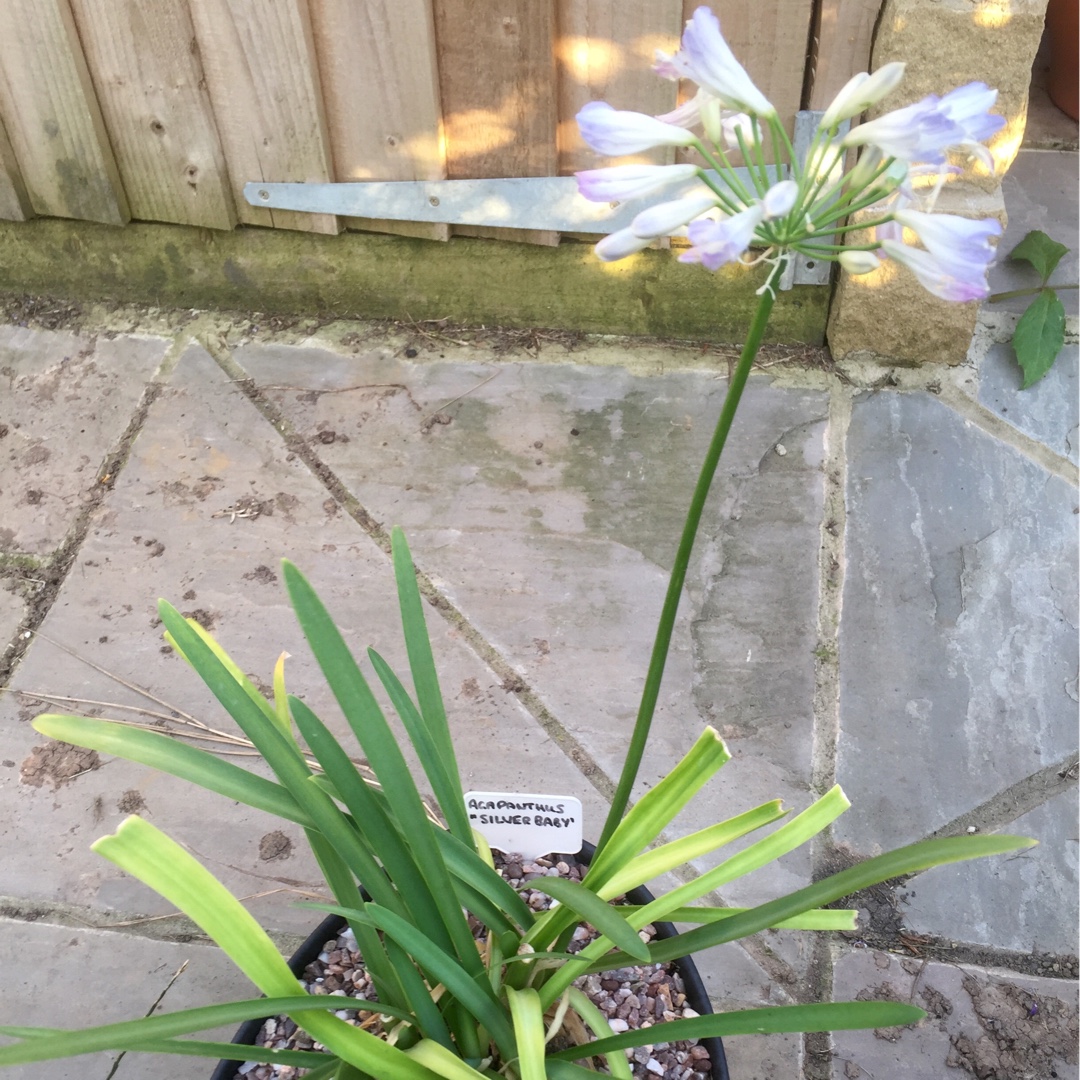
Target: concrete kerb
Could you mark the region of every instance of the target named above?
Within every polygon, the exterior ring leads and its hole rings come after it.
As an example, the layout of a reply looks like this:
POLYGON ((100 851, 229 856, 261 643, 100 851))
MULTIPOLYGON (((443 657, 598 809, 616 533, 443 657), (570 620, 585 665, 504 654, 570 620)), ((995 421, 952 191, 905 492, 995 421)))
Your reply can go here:
MULTIPOLYGON (((858 379, 863 386, 852 387, 836 376, 796 366, 769 368, 771 385, 810 388, 823 394, 827 404, 827 437, 823 447, 824 486, 816 530, 821 545, 813 557, 821 582, 814 615, 815 654, 811 660, 814 704, 812 781, 815 791, 827 786, 835 778, 835 746, 839 737, 838 702, 841 658, 836 654, 837 628, 843 617, 840 599, 846 566, 844 545, 847 448, 844 441, 854 399, 870 385, 877 395, 929 395, 937 398, 978 430, 1005 444, 1045 471, 1076 484, 1076 466, 1031 435, 1014 427, 977 400, 977 383, 970 369, 919 371, 866 365, 847 367, 847 379, 858 379)), ((252 383, 244 383, 245 372, 232 361, 239 342, 235 330, 221 338, 222 323, 210 317, 202 325, 185 327, 169 347, 170 367, 159 370, 152 383, 168 385, 172 368, 196 336, 209 347, 219 366, 277 430, 266 435, 299 456, 333 498, 372 539, 386 543, 380 519, 327 464, 310 431, 293 429, 281 411, 252 383)), ((797 1000, 831 994, 833 947, 823 943, 815 957, 792 964, 785 960, 784 945, 765 942, 755 953, 753 944, 748 957, 793 988, 797 1000)), ((1056 786, 1049 777, 1044 800, 1031 780, 1019 804, 1012 788, 999 793, 985 806, 971 808, 984 828, 1005 826, 1022 812, 1020 806, 1044 805, 1056 792, 1069 790, 1069 775, 1056 786)), ((976 950, 961 943, 933 939, 922 943, 924 954, 945 955, 984 967, 996 964, 1024 971, 1022 957, 1008 950, 976 950)), ((146 406, 137 425, 133 420, 106 460, 110 475, 123 474, 128 453, 150 406, 161 392, 148 384, 141 400, 146 406)), ((498 681, 513 675, 522 680, 515 658, 498 651, 482 633, 468 643, 492 669, 498 681)), ((419 339, 416 363, 440 363, 446 360, 447 343, 419 339)), ((547 709, 549 722, 571 733, 574 729, 546 704, 545 694, 537 694, 529 710, 538 720, 547 709)), ((828 843, 812 854, 815 876, 828 866, 835 849, 828 843)), ((636 359, 644 371, 679 365, 678 358, 656 355, 646 361, 636 359)), ((748 967, 744 1002, 752 1004, 763 983, 748 967)), ((810 1039, 804 1047, 805 1076, 815 1076, 809 1061, 823 1048, 810 1039)), ((476 348, 454 351, 458 360, 491 360, 490 354, 476 348)), ((47 923, 60 920, 61 906, 46 904, 35 909, 47 923)), ((433 598, 443 597, 444 582, 428 578, 433 598)), ((595 761, 595 755, 585 746, 577 768, 595 761)), ((67 540, 77 548, 86 538, 85 527, 67 540)), ((895 933, 880 943, 895 948, 904 947, 895 933)), ((566 363, 560 347, 552 346, 550 359, 566 363)), ((449 625, 461 633, 468 616, 463 615, 449 625)), ((109 486, 105 485, 97 506, 113 497, 109 486)), ((40 625, 40 613, 20 633, 40 625)), ((396 348, 415 348, 399 338, 396 348)), ((963 827, 963 816, 947 827, 963 827)), ((85 909, 96 917, 100 908, 85 909)), ((595 774, 589 783, 600 788, 595 774)))

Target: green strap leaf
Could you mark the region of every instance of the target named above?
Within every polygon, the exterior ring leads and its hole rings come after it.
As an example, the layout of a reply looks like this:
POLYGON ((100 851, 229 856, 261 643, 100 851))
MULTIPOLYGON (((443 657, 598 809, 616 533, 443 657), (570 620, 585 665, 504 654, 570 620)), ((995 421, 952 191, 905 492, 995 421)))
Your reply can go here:
POLYGON ((211 753, 163 733, 148 731, 117 721, 57 714, 43 714, 32 721, 33 728, 48 737, 136 762, 196 784, 203 788, 301 825, 310 826, 312 821, 283 786, 226 761, 211 753))
MULTIPOLYGON (((608 1019, 597 1007, 585 993, 574 986, 568 990, 570 1003, 582 1019, 592 1030, 596 1039, 615 1034, 609 1026, 608 1019)), ((605 1056, 609 1071, 616 1080, 633 1080, 632 1071, 625 1054, 620 1050, 605 1056)))
MULTIPOLYGON (((983 835, 939 838, 920 842, 866 860, 818 882, 718 923, 684 932, 675 938, 653 942, 650 948, 651 961, 662 963, 718 945, 745 937, 814 908, 818 908, 880 882, 920 872, 934 866, 1003 853, 1034 846, 1037 842, 1028 838, 991 834, 983 835)), ((618 953, 591 964, 588 972, 608 969, 613 965, 631 962, 618 953)))
POLYGON ((362 914, 409 953, 426 974, 430 985, 441 983, 491 1034, 504 1058, 515 1057, 515 1042, 512 1028, 483 971, 479 979, 474 979, 458 960, 438 947, 426 934, 394 913, 375 904, 367 904, 362 914))
POLYGON ((547 894, 574 913, 578 920, 590 923, 620 949, 641 962, 649 961, 649 949, 636 930, 628 924, 621 908, 613 907, 599 897, 590 889, 579 883, 567 879, 555 877, 542 877, 528 882, 526 887, 547 894))
MULTIPOLYGON (((856 929, 858 913, 855 909, 814 909, 775 924, 772 928, 829 931, 851 931, 856 929)), ((700 925, 714 923, 743 913, 751 909, 738 907, 715 907, 681 906, 667 913, 666 917, 670 922, 700 925)), ((621 904, 619 909, 629 915, 642 911, 643 907, 621 904)))
MULTIPOLYGON (((400 527, 396 526, 391 531, 392 555, 406 648, 421 715, 451 781, 456 787, 456 799, 449 800, 463 805, 463 791, 460 784, 460 774, 450 733, 429 638, 414 566, 405 536, 400 527)), ((451 829, 467 845, 472 846, 471 833, 465 818, 466 832, 459 832, 460 822, 450 821, 451 829)))
POLYGON ((917 1023, 927 1014, 915 1006, 890 1001, 868 1001, 784 1006, 750 1009, 672 1021, 641 1030, 629 1031, 548 1054, 552 1060, 573 1060, 662 1041, 666 1042, 738 1035, 849 1030, 894 1027, 917 1023))
POLYGON ((451 832, 468 844, 472 845, 472 834, 459 777, 449 769, 456 769, 456 761, 445 762, 440 744, 432 737, 430 728, 416 708, 401 682, 383 658, 374 649, 368 648, 368 656, 393 705, 405 727, 451 832))
MULTIPOLYGON (((134 1020, 76 1030, 14 1026, 0 1026, 0 1035, 27 1040, 22 1043, 0 1048, 0 1066, 23 1064, 107 1050, 137 1050, 145 1043, 222 1026, 234 1025, 247 1020, 282 1014, 295 1014, 302 1010, 334 1010, 342 1008, 340 998, 295 993, 271 998, 261 997, 155 1015, 134 1020)), ((227 1058, 234 1056, 238 1049, 235 1044, 223 1044, 229 1047, 227 1058)))
POLYGON ((296 615, 316 659, 344 715, 381 784, 402 835, 407 837, 415 858, 440 909, 441 919, 452 939, 460 961, 475 975, 483 977, 483 967, 467 922, 457 903, 449 873, 442 858, 425 808, 395 736, 340 632, 311 585, 291 562, 283 562, 283 573, 296 615))
POLYGON ((1040 230, 1032 230, 1010 252, 1009 259, 1013 261, 1028 261, 1036 270, 1045 284, 1063 256, 1069 251, 1068 247, 1053 240, 1045 233, 1040 230))
POLYGON ((651 844, 700 789, 730 758, 730 754, 716 730, 710 726, 705 729, 692 747, 674 769, 641 798, 618 825, 607 844, 596 854, 584 881, 597 892, 616 871, 651 844))
POLYGON ((520 1080, 547 1080, 545 1068, 545 1033, 543 1011, 536 991, 529 988, 518 990, 507 988, 506 993, 517 1042, 518 1057, 516 1065, 520 1080))
POLYGON ((1023 374, 1022 389, 1028 389, 1048 372, 1059 354, 1064 343, 1065 331, 1065 313, 1063 304, 1053 289, 1044 287, 1018 322, 1013 337, 1013 347, 1023 374))
MULTIPOLYGON (((294 996, 301 985, 256 920, 230 892, 183 848, 143 819, 132 815, 122 823, 115 834, 98 839, 91 848, 159 893, 199 925, 268 997, 294 996)), ((417 1065, 383 1040, 332 1016, 312 1011, 298 1018, 295 1008, 288 1014, 332 1053, 385 1080, 427 1080, 428 1072, 417 1072, 417 1065)))

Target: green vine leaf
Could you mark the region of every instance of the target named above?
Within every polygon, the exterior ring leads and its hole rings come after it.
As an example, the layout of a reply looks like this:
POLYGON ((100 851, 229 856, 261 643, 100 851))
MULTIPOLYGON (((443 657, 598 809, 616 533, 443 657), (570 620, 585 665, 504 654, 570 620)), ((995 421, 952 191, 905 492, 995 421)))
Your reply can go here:
POLYGON ((1065 313, 1063 304, 1052 288, 1043 288, 1038 296, 1019 320, 1013 336, 1013 347, 1024 376, 1021 389, 1027 389, 1044 376, 1053 364, 1064 343, 1065 325, 1065 313))
POLYGON ((1034 230, 1029 232, 1011 252, 1008 258, 1013 261, 1028 261, 1040 275, 1045 284, 1061 259, 1068 251, 1068 247, 1055 241, 1042 231, 1034 230))

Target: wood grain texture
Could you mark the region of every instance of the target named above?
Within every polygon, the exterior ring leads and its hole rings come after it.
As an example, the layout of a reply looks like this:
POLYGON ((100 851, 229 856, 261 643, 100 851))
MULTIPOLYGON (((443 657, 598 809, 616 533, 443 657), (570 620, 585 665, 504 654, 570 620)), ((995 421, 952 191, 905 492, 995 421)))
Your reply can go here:
POLYGON ((238 216, 243 223, 332 234, 341 231, 337 216, 252 207, 243 197, 243 186, 248 181, 331 182, 333 168, 307 0, 191 0, 191 12, 198 47, 225 157, 238 216))
POLYGON ((813 72, 808 108, 819 110, 825 109, 845 83, 856 73, 869 70, 874 29, 881 9, 881 0, 821 0, 816 16, 812 54, 813 72))
MULTIPOLYGON (((555 4, 525 0, 493 0, 482 5, 466 0, 435 0, 434 8, 446 150, 447 175, 451 178, 488 178, 556 175, 558 169, 557 132, 557 84, 555 60, 555 4)), ((454 233, 553 245, 558 243, 558 233, 536 230, 480 229, 458 226, 454 233)))
POLYGON ((84 219, 121 225, 130 219, 128 204, 74 22, 68 0, 4 0, 0 5, 0 112, 34 211, 43 215, 84 219))
POLYGON ((660 148, 617 160, 596 155, 581 139, 575 119, 577 112, 589 101, 604 100, 618 108, 656 115, 671 111, 677 104, 678 88, 675 82, 658 78, 651 69, 656 48, 672 53, 677 47, 682 28, 682 0, 557 0, 558 30, 555 51, 558 68, 558 135, 559 169, 561 174, 617 163, 639 161, 665 165, 675 160, 670 148, 660 148))
POLYGON ((71 0, 74 17, 134 218, 229 229, 236 219, 222 152, 215 127, 186 0, 154 0, 154 4, 118 3, 113 0, 71 0))
MULTIPOLYGON (((445 179, 445 169, 433 15, 429 0, 309 0, 336 182, 372 180, 399 181, 445 179)), ((440 240, 449 238, 449 226, 348 217, 348 227, 440 240)))
POLYGON ((0 219, 21 221, 33 217, 33 210, 16 160, 2 120, 0 120, 0 219))

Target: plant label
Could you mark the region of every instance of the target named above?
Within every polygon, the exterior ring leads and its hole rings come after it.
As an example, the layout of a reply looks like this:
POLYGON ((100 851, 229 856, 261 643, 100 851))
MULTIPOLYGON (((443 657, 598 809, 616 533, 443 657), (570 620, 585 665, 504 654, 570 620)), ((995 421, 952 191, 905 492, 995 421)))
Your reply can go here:
POLYGON ((582 805, 579 799, 569 796, 520 793, 471 791, 464 795, 470 823, 487 841, 490 846, 506 854, 514 853, 530 859, 553 853, 575 853, 580 850, 582 839, 582 805))

